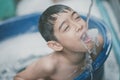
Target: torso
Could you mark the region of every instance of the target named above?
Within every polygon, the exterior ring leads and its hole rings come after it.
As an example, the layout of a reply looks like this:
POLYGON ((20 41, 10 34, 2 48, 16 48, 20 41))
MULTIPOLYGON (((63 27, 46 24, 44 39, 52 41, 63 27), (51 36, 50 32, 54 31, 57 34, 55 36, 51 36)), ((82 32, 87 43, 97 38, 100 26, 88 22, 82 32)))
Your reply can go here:
MULTIPOLYGON (((84 70, 80 68, 82 67, 79 67, 79 68, 74 65, 72 65, 66 64, 66 62, 64 58, 63 57, 59 58, 60 56, 58 56, 57 54, 56 59, 53 60, 56 60, 57 65, 56 68, 55 73, 53 74, 49 77, 45 79, 42 80, 74 80, 75 77, 81 74, 84 70)), ((101 36, 97 37, 99 38, 100 42, 101 45, 97 48, 97 53, 101 53, 100 52, 102 49, 103 44, 103 40, 101 36)), ((98 55, 99 54, 95 55, 91 55, 93 59, 94 61, 95 59, 98 55)), ((79 66, 78 64, 77 66, 79 66)), ((54 57, 54 54, 53 55, 54 57)))
MULTIPOLYGON (((72 80, 77 76, 80 74, 81 74, 82 70, 83 71, 80 66, 82 65, 79 66, 78 64, 77 66, 75 65, 66 64, 66 62, 64 58, 58 58, 60 59, 56 58, 57 60, 57 64, 56 68, 57 66, 55 73, 54 74, 50 76, 48 80, 72 80)), ((59 55, 59 57, 60 57, 60 56, 59 55)), ((46 78, 46 80, 47 80, 47 79, 46 78)))

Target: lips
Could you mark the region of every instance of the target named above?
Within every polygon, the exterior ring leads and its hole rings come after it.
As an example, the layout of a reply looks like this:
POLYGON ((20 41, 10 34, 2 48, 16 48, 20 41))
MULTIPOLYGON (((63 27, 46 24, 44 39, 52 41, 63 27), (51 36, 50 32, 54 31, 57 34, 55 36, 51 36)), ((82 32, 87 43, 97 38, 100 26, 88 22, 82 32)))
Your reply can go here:
POLYGON ((81 38, 81 39, 84 43, 88 43, 92 40, 91 39, 88 35, 89 34, 84 33, 81 38))

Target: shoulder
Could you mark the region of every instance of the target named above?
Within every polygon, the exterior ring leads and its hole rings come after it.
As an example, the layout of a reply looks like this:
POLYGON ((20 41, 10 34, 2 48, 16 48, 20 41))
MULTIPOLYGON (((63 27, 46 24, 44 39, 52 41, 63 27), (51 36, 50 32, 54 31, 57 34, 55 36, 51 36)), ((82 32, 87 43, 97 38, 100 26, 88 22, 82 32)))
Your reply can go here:
POLYGON ((30 65, 23 71, 17 74, 17 76, 18 76, 24 79, 35 80, 39 78, 43 78, 47 77, 51 75, 55 72, 56 68, 57 62, 56 58, 53 56, 45 56, 47 57, 43 57, 37 60, 30 65))
POLYGON ((46 56, 42 58, 41 58, 36 62, 36 66, 39 68, 42 68, 43 71, 51 74, 52 73, 56 70, 57 63, 57 59, 54 57, 56 56, 50 55, 46 56))

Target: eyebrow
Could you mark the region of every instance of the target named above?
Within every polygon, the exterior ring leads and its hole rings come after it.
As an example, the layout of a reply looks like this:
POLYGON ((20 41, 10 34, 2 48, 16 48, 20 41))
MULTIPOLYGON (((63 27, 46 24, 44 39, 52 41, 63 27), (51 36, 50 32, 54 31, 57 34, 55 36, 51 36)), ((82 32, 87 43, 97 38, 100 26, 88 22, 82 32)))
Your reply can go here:
POLYGON ((59 32, 65 22, 64 20, 59 27, 59 32))
POLYGON ((75 12, 72 12, 71 16, 72 16, 78 12, 73 11, 75 12))
MULTIPOLYGON (((59 27, 59 32, 65 22, 64 20, 59 27)), ((73 11, 75 12, 72 12, 71 16, 72 16, 78 12, 73 11)))

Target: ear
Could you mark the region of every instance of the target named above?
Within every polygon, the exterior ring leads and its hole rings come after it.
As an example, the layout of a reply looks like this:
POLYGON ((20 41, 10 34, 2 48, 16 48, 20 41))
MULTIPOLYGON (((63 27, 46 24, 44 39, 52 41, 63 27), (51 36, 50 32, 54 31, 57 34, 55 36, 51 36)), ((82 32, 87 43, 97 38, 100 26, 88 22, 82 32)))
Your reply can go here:
POLYGON ((63 46, 59 43, 55 41, 48 41, 47 43, 48 47, 49 47, 55 51, 62 51, 63 50, 63 46))

